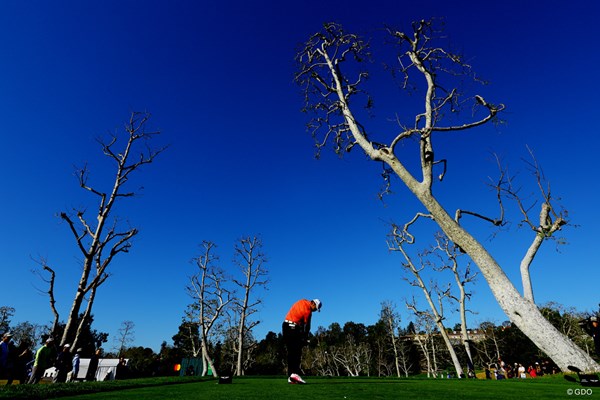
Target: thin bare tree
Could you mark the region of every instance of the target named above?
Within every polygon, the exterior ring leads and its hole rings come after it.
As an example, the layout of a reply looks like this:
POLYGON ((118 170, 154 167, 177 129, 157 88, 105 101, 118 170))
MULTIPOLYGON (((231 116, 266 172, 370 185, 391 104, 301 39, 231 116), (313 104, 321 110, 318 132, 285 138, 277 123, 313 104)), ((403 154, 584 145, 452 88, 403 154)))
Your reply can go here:
POLYGON ((461 340, 467 356, 467 368, 474 371, 474 365, 471 347, 471 343, 467 321, 467 300, 472 296, 466 289, 466 285, 473 282, 478 274, 472 272, 469 263, 463 268, 460 268, 459 259, 463 254, 458 248, 451 243, 445 235, 438 233, 435 237, 436 244, 433 248, 430 254, 437 255, 439 261, 434 268, 439 271, 450 271, 455 281, 455 286, 459 292, 458 296, 454 295, 450 290, 446 291, 447 297, 458 304, 458 311, 460 316, 461 340))
POLYGON ((464 376, 463 370, 453 345, 449 337, 444 324, 444 300, 449 296, 450 288, 442 289, 432 281, 428 286, 423 279, 422 272, 429 265, 431 265, 430 261, 423 259, 429 255, 426 251, 418 256, 420 260, 418 266, 413 260, 405 248, 406 243, 411 243, 412 238, 407 232, 407 227, 410 223, 401 228, 395 225, 387 245, 390 250, 399 252, 403 255, 405 262, 401 263, 403 267, 413 278, 405 277, 406 281, 412 286, 421 289, 430 311, 426 311, 418 309, 415 300, 406 306, 412 310, 415 315, 423 315, 428 317, 438 328, 450 355, 456 371, 457 376, 464 376))
POLYGON ((396 311, 395 306, 391 301, 383 301, 381 305, 380 319, 385 323, 386 330, 391 342, 391 346, 394 356, 394 363, 396 374, 399 378, 401 376, 400 355, 401 347, 397 336, 400 322, 401 321, 400 314, 396 311))
POLYGON ((480 324, 479 329, 484 335, 485 339, 479 342, 477 350, 477 355, 481 364, 489 368, 494 363, 501 358, 500 349, 500 340, 496 334, 496 326, 491 322, 484 322, 480 324))
POLYGON ((117 352, 117 357, 121 357, 124 351, 134 342, 135 338, 135 326, 134 322, 130 321, 123 321, 114 339, 115 347, 114 347, 117 352))
POLYGON ((73 235, 76 245, 82 256, 82 269, 61 340, 61 344, 77 342, 77 336, 90 317, 97 290, 109 277, 109 266, 117 255, 128 252, 132 245, 131 239, 138 234, 137 228, 121 228, 119 218, 111 219, 114 207, 123 199, 135 196, 137 192, 124 190, 133 173, 145 165, 153 162, 167 147, 152 149, 148 142, 160 132, 147 130, 147 124, 151 114, 144 112, 132 112, 129 120, 125 125, 123 135, 114 134, 108 140, 98 139, 103 153, 113 164, 115 168, 114 180, 109 190, 103 190, 89 183, 90 172, 87 165, 80 169, 76 173, 80 187, 94 196, 97 200, 97 212, 92 219, 87 217, 85 208, 74 209, 71 213, 61 212, 60 217, 68 226, 73 235), (80 316, 80 311, 83 303, 87 301, 85 312, 80 316))
POLYGON ((413 325, 416 331, 410 333, 421 350, 427 373, 427 376, 437 378, 438 367, 435 346, 433 330, 435 325, 428 315, 423 314, 417 310, 415 301, 413 298, 412 301, 406 301, 406 307, 414 313, 416 320, 413 325))
POLYGON ((413 364, 411 356, 411 352, 412 342, 404 340, 400 340, 397 345, 398 357, 398 361, 399 367, 405 377, 409 377, 410 372, 413 370, 413 364))
POLYGON ((54 333, 57 331, 59 323, 59 313, 56 307, 56 300, 54 294, 54 289, 56 274, 53 268, 49 266, 45 257, 41 257, 37 260, 33 260, 36 262, 42 267, 42 270, 34 270, 32 271, 39 276, 42 281, 48 285, 48 287, 45 291, 41 290, 39 291, 48 295, 50 308, 53 314, 53 320, 52 327, 50 332, 54 333), (47 278, 43 275, 42 271, 44 271, 49 277, 47 278))
POLYGON ((335 364, 337 364, 345 370, 349 376, 360 376, 361 374, 369 376, 369 366, 373 352, 367 343, 356 343, 356 340, 351 335, 347 335, 346 339, 340 344, 330 347, 328 351, 335 364))
POLYGON ((234 300, 234 308, 237 318, 237 339, 235 342, 237 356, 236 367, 236 373, 238 376, 243 375, 244 370, 243 366, 244 354, 248 352, 255 342, 248 340, 254 327, 260 323, 260 321, 251 319, 251 316, 258 311, 258 307, 262 304, 262 299, 257 293, 259 289, 266 289, 268 282, 268 272, 265 266, 267 259, 262 250, 262 240, 256 236, 240 238, 235 247, 234 262, 240 269, 243 275, 243 280, 233 279, 234 283, 240 288, 241 295, 234 300))
MULTIPOLYGON (((435 157, 435 138, 470 130, 497 120, 498 114, 506 107, 491 103, 478 94, 470 98, 474 114, 466 121, 457 120, 455 111, 465 106, 468 99, 462 97, 458 87, 465 77, 475 77, 469 65, 459 56, 438 45, 441 36, 431 21, 415 22, 411 33, 388 29, 389 37, 397 46, 398 51, 396 72, 404 79, 402 85, 409 90, 421 87, 412 81, 413 73, 420 78, 423 85, 423 111, 417 114, 410 125, 404 123, 398 118, 399 128, 387 137, 376 137, 361 120, 362 105, 372 106, 373 100, 366 93, 364 83, 369 74, 365 69, 366 62, 370 60, 369 44, 357 35, 345 32, 339 24, 331 23, 325 24, 323 30, 311 36, 297 56, 299 70, 296 80, 305 90, 306 110, 317 113, 308 126, 316 140, 318 152, 330 144, 339 155, 358 146, 373 161, 382 163, 388 184, 393 176, 397 176, 419 201, 450 240, 467 253, 480 270, 500 306, 512 322, 517 326, 565 372, 570 364, 589 371, 600 371, 600 365, 547 321, 529 296, 520 294, 497 261, 479 241, 460 224, 459 218, 453 218, 432 191, 436 177, 441 181, 446 173, 447 160, 435 157), (402 142, 404 155, 412 143, 418 143, 415 150, 420 163, 420 178, 410 171, 408 160, 396 152, 402 142), (433 173, 442 168, 440 175, 433 173)), ((529 218, 535 238, 522 264, 528 269, 537 247, 567 222, 555 206, 548 191, 541 206, 539 225, 529 218)))
MULTIPOLYGON (((196 273, 190 277, 190 282, 185 290, 194 301, 188 307, 186 314, 187 320, 198 325, 200 329, 200 349, 203 365, 203 376, 207 373, 209 367, 213 371, 213 375, 218 377, 219 373, 215 367, 210 351, 211 340, 223 324, 223 319, 233 299, 233 292, 227 288, 228 280, 223 270, 214 264, 218 258, 213 252, 216 245, 208 240, 201 243, 202 254, 193 260, 197 269, 196 273)), ((194 356, 198 355, 198 352, 194 351, 194 356)))

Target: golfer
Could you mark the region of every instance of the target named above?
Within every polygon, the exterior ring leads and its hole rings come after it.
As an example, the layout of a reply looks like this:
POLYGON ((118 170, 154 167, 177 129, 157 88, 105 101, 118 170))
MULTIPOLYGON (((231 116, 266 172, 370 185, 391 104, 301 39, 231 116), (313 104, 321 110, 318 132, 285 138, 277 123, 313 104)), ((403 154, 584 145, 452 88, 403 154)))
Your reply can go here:
POLYGON ((307 383, 300 377, 300 371, 302 349, 308 340, 308 335, 310 332, 312 311, 320 311, 322 304, 319 299, 308 300, 303 299, 296 302, 289 310, 282 325, 282 331, 284 342, 287 348, 288 357, 287 358, 289 379, 288 377, 288 382, 292 384, 298 383, 303 384, 307 383))

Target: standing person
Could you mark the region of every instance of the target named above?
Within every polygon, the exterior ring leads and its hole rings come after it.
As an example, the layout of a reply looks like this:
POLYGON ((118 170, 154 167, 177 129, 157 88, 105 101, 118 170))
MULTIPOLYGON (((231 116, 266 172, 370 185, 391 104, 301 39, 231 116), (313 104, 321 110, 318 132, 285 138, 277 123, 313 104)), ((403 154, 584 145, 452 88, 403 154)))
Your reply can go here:
POLYGON ((531 378, 535 378, 537 377, 537 373, 535 368, 531 365, 530 365, 527 370, 527 371, 531 377, 531 378))
POLYGON ((289 310, 282 325, 282 332, 288 355, 287 360, 289 377, 287 382, 305 384, 306 382, 300 377, 301 367, 301 360, 302 348, 307 342, 310 331, 312 312, 321 310, 322 304, 319 299, 308 300, 303 299, 296 302, 289 310))
POLYGON ((593 316, 589 318, 580 322, 580 324, 585 331, 592 337, 594 342, 596 355, 600 357, 600 327, 597 316, 593 316))
POLYGON ((19 345, 16 350, 15 377, 22 384, 26 384, 28 377, 28 365, 31 361, 33 357, 32 352, 30 348, 32 343, 25 339, 24 338, 19 345))
POLYGON ((98 348, 91 357, 88 368, 85 378, 86 381, 92 381, 96 380, 96 373, 99 363, 99 359, 102 349, 98 348))
POLYGON ((519 364, 518 367, 518 378, 525 379, 526 377, 526 371, 525 367, 521 364, 519 364))
POLYGON ((12 335, 10 332, 6 332, 3 336, 0 342, 0 378, 3 378, 7 380, 6 386, 12 384, 13 379, 15 351, 14 346, 12 342, 12 335))
POLYGON ((34 363, 28 383, 33 384, 38 383, 42 377, 46 369, 51 367, 53 363, 53 358, 54 352, 51 346, 53 346, 53 338, 49 337, 39 349, 37 350, 34 363))
POLYGON ((121 357, 117 366, 116 369, 115 379, 128 379, 128 373, 127 360, 123 357, 121 357))
POLYGON ((80 348, 78 348, 75 353, 75 354, 72 359, 72 369, 67 379, 70 382, 77 381, 77 377, 79 372, 80 362, 80 354, 83 350, 80 348))
POLYGON ((53 380, 54 383, 61 383, 66 382, 68 372, 72 370, 72 356, 70 352, 70 344, 65 344, 62 349, 62 350, 58 355, 56 361, 56 368, 57 372, 53 380))

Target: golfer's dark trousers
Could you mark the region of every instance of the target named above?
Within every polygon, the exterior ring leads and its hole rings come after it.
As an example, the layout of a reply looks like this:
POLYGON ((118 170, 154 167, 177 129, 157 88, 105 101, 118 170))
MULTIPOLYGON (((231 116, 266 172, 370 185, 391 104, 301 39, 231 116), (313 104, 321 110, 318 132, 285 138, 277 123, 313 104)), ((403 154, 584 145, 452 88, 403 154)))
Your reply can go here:
POLYGON ((287 322, 282 323, 282 332, 284 341, 287 349, 288 375, 301 373, 300 367, 302 350, 305 340, 305 335, 303 326, 287 322))

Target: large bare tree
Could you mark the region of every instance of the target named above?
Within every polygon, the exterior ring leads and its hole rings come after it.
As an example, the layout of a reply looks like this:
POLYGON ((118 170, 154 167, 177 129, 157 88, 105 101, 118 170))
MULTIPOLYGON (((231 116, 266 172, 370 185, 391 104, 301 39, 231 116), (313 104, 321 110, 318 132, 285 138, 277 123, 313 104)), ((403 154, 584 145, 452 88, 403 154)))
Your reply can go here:
MULTIPOLYGON (((505 106, 492 104, 479 94, 472 96, 473 116, 468 120, 444 119, 467 101, 461 96, 456 78, 463 78, 470 73, 470 68, 461 57, 437 45, 435 28, 430 20, 413 23, 413 30, 410 34, 388 28, 389 36, 398 46, 397 70, 404 79, 404 88, 413 88, 413 75, 419 77, 423 91, 423 110, 416 115, 410 126, 399 121, 399 130, 376 137, 361 120, 361 98, 365 93, 364 83, 369 74, 363 67, 370 56, 368 44, 357 35, 345 32, 339 24, 325 23, 323 30, 311 36, 297 56, 299 70, 296 79, 306 92, 306 109, 318 113, 309 126, 320 150, 331 143, 339 154, 358 146, 372 160, 383 164, 388 177, 397 176, 427 211, 427 215, 436 222, 448 238, 468 255, 478 267, 500 306, 512 322, 517 326, 565 372, 570 364, 589 371, 600 371, 600 365, 547 321, 529 295, 519 293, 498 262, 478 240, 460 224, 459 218, 453 218, 433 193, 435 166, 446 169, 446 160, 437 158, 435 152, 435 138, 472 129, 494 121, 505 106), (397 151, 400 143, 404 144, 404 152, 415 139, 418 144, 415 149, 420 161, 419 176, 409 170, 408 159, 401 157, 397 151)), ((528 253, 523 259, 527 269, 538 247, 565 223, 564 216, 556 210, 548 193, 541 205, 539 224, 530 219, 534 239, 528 253)), ((364 104, 371 106, 372 100, 367 96, 364 104)))
POLYGON ((234 282, 240 290, 240 294, 234 302, 237 319, 237 339, 235 342, 237 357, 236 366, 236 373, 238 376, 243 374, 243 366, 244 354, 249 351, 248 345, 252 330, 260 321, 251 319, 251 316, 258 311, 258 307, 262 304, 262 299, 258 294, 259 289, 265 289, 268 283, 268 272, 265 266, 267 259, 262 250, 262 243, 261 239, 255 236, 241 238, 235 247, 234 262, 241 269, 243 280, 234 279, 234 282))
MULTIPOLYGON (((78 334, 91 316, 92 308, 98 288, 109 278, 109 266, 117 255, 128 252, 132 245, 132 240, 138 233, 138 229, 123 227, 120 219, 113 216, 113 210, 122 199, 135 196, 136 192, 127 190, 126 185, 133 173, 145 165, 153 162, 158 155, 164 151, 166 147, 152 148, 148 142, 160 132, 147 130, 147 124, 151 114, 144 112, 132 112, 123 133, 111 135, 108 140, 98 139, 103 153, 114 164, 114 179, 107 191, 89 183, 90 170, 85 166, 76 172, 80 187, 97 199, 97 211, 92 217, 88 216, 85 208, 74 209, 71 213, 63 212, 59 216, 67 223, 82 257, 81 273, 70 309, 61 341, 61 345, 69 342, 76 346, 78 334), (81 314, 81 308, 85 303, 85 310, 81 314)), ((56 321, 58 316, 54 307, 54 294, 51 288, 49 295, 56 321)), ((52 285, 55 278, 55 271, 49 267, 45 270, 50 272, 52 285)))
POLYGON ((215 265, 217 258, 213 253, 216 246, 212 241, 202 241, 202 254, 193 260, 198 270, 190 278, 190 282, 186 288, 187 293, 193 298, 193 303, 189 305, 186 314, 187 320, 198 325, 200 332, 200 349, 194 349, 194 357, 201 353, 203 365, 203 375, 206 375, 209 366, 216 377, 220 375, 216 369, 210 351, 211 338, 220 330, 223 324, 222 320, 233 300, 233 292, 227 288, 228 280, 222 269, 215 265))

